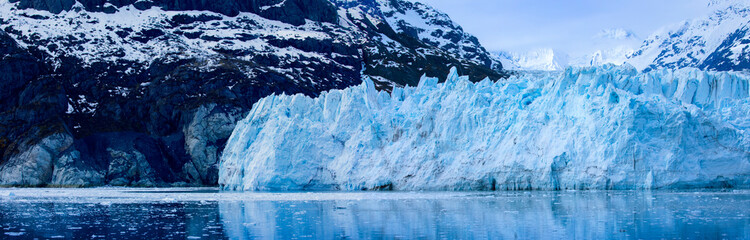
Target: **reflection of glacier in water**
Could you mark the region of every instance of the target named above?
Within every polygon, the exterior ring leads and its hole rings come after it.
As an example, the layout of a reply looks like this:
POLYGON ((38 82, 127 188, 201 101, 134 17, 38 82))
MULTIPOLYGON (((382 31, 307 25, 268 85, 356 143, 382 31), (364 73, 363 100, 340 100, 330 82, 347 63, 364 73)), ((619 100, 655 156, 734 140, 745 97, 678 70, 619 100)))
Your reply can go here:
POLYGON ((70 239, 104 238, 109 239, 378 239, 647 239, 750 239, 750 191, 702 192, 624 191, 582 192, 373 192, 273 193, 220 192, 215 189, 148 189, 107 188, 103 189, 0 189, 0 239, 46 239, 60 237, 70 239))
POLYGON ((383 193, 396 195, 394 199, 361 200, 291 201, 244 201, 220 202, 219 207, 226 234, 234 239, 289 239, 293 238, 360 239, 400 238, 405 239, 631 239, 689 238, 698 237, 734 239, 750 237, 750 194, 737 195, 730 193, 668 193, 628 192, 525 192, 517 193, 487 194, 483 193, 433 198, 411 198, 408 193, 383 193))

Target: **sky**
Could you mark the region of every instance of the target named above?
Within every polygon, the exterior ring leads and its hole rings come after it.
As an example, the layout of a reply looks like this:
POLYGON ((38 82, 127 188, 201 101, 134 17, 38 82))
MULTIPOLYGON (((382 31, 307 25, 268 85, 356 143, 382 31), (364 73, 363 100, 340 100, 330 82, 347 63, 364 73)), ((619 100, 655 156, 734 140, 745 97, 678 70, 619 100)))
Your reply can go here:
POLYGON ((641 40, 646 38, 659 28, 679 23, 685 20, 708 14, 708 0, 414 0, 430 5, 447 14, 467 32, 477 37, 485 48, 490 51, 506 50, 520 52, 540 48, 550 48, 563 51, 572 55, 581 55, 590 53, 596 35, 607 29, 621 28, 634 32, 641 40))

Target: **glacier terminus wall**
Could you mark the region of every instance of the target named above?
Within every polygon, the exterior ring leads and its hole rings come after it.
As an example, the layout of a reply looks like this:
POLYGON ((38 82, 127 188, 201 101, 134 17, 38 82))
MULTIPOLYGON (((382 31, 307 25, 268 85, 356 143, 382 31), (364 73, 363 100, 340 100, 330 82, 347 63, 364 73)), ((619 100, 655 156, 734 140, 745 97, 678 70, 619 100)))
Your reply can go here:
POLYGON ((520 75, 496 82, 488 80, 474 83, 452 71, 444 84, 424 76, 417 87, 394 88, 391 92, 377 91, 370 80, 344 90, 333 90, 312 98, 301 95, 275 95, 264 98, 255 104, 248 116, 237 124, 221 157, 219 184, 229 190, 468 190, 657 189, 720 187, 750 188, 750 77, 739 73, 707 72, 694 69, 663 70, 641 73, 631 66, 606 65, 592 68, 569 68, 563 72, 520 75))

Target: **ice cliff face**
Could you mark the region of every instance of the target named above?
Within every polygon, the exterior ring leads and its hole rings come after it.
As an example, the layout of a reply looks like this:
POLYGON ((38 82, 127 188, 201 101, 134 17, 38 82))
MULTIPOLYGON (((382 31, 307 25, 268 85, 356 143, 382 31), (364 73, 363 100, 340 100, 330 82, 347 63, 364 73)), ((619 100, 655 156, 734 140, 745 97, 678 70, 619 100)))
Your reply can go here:
POLYGON ((417 87, 395 88, 391 94, 376 90, 369 79, 359 86, 324 93, 315 98, 298 95, 274 95, 260 100, 246 118, 238 123, 227 144, 220 162, 220 185, 230 190, 297 190, 306 189, 343 190, 378 189, 423 190, 588 189, 649 189, 711 187, 750 187, 750 77, 738 74, 707 72, 692 69, 655 71, 641 74, 634 67, 606 65, 598 68, 571 68, 562 73, 521 76, 498 82, 486 81, 473 83, 451 71, 446 83, 437 84, 437 79, 423 77, 417 87))

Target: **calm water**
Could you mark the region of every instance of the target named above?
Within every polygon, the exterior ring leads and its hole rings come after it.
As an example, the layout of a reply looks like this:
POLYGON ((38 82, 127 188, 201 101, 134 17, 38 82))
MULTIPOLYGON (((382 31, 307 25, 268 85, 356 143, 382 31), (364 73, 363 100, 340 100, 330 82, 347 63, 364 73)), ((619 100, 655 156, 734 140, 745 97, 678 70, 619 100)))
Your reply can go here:
POLYGON ((150 189, 105 188, 101 189, 0 189, 0 239, 94 238, 113 239, 151 238, 174 239, 342 239, 541 239, 750 239, 750 191, 698 192, 641 192, 637 191, 591 192, 411 193, 243 193, 221 192, 211 189, 150 189))

